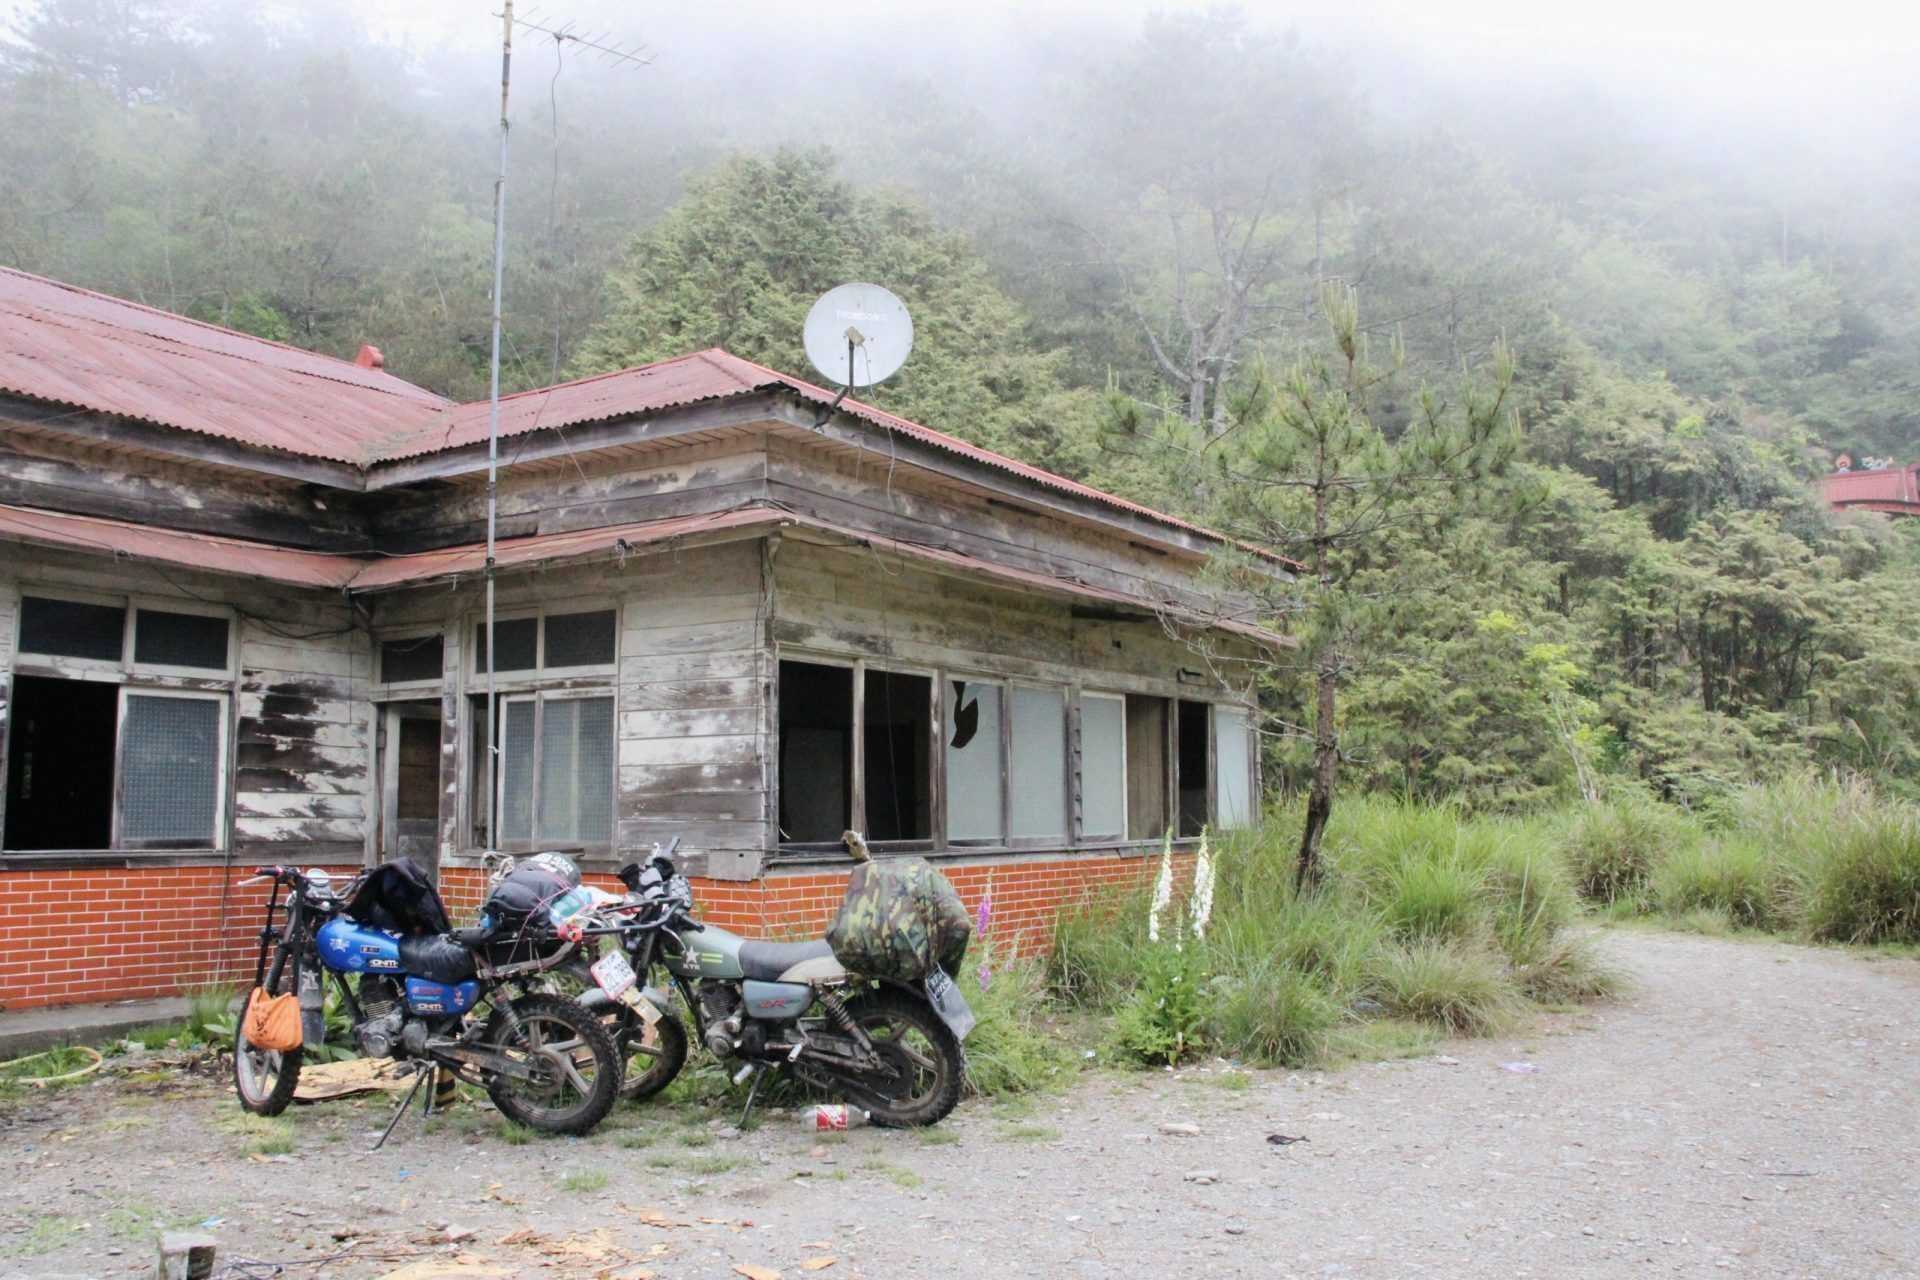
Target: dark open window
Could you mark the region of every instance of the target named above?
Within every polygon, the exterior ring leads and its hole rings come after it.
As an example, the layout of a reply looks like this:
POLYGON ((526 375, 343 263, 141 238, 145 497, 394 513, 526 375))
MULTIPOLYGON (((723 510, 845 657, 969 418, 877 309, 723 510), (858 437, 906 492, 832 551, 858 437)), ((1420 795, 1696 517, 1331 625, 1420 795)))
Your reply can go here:
POLYGON ((1198 837, 1209 820, 1209 724, 1208 703, 1180 700, 1178 704, 1177 722, 1178 754, 1177 787, 1179 811, 1179 837, 1198 837))
POLYGON ((779 801, 780 841, 793 844, 836 843, 851 823, 853 669, 784 659, 779 665, 780 796, 779 801))
POLYGON ((865 674, 863 795, 865 800, 867 836, 872 841, 923 840, 931 839, 930 774, 932 680, 928 676, 868 670, 865 674))
POLYGON ((119 689, 113 683, 25 677, 14 680, 5 815, 4 847, 10 850, 103 850, 110 847, 119 689))
POLYGON ((125 608, 119 605, 105 605, 25 595, 21 603, 19 650, 24 653, 118 662, 123 657, 125 608))

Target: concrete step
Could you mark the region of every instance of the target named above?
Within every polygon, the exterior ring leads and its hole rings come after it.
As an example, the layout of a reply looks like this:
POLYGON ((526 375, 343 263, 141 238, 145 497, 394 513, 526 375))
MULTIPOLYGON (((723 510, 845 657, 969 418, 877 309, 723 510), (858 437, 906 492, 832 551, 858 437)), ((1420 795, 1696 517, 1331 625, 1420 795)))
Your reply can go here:
POLYGON ((185 997, 177 997, 98 1004, 0 1011, 0 1060, 66 1044, 105 1044, 140 1028, 184 1021, 191 1006, 185 997))

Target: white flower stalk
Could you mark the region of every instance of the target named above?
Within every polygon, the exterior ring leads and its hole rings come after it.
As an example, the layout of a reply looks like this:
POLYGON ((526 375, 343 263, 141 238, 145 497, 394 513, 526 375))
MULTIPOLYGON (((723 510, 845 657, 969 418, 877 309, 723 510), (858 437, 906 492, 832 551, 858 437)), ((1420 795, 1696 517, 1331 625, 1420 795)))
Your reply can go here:
POLYGON ((1215 881, 1215 866, 1208 844, 1206 832, 1203 828, 1195 862, 1193 890, 1190 906, 1192 933, 1196 940, 1204 940, 1205 930, 1210 919, 1213 904, 1215 881))
POLYGON ((1163 849, 1162 863, 1149 914, 1149 941, 1156 943, 1160 942, 1162 917, 1171 903, 1174 885, 1174 872, 1172 854, 1171 834, 1169 830, 1163 849))

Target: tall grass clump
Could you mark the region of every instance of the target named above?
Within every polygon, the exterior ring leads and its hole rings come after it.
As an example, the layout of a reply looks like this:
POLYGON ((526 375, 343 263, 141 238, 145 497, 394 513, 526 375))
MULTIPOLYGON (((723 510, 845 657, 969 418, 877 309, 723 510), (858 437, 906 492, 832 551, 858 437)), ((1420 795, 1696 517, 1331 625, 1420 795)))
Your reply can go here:
POLYGON ((1500 957, 1483 946, 1429 940, 1385 948, 1376 958, 1371 972, 1376 999, 1391 1013, 1435 1024, 1455 1034, 1487 1035, 1507 1024, 1520 1009, 1519 995, 1500 957))
POLYGON ((1772 929, 1788 926, 1793 912, 1794 879, 1790 867, 1753 839, 1733 832, 1676 849, 1656 866, 1651 877, 1652 900, 1661 912, 1678 917, 1702 910, 1720 913, 1732 924, 1741 928, 1772 929))
POLYGON ((1013 956, 990 934, 970 949, 966 972, 958 984, 977 1020, 966 1042, 966 1086, 972 1094, 989 1096, 1031 1092, 1063 1083, 1074 1067, 1071 1051, 1048 1021, 1049 994, 1046 970, 1037 959, 1013 956))
POLYGON ((1569 823, 1562 843, 1567 865, 1582 896, 1603 904, 1639 899, 1646 893, 1655 865, 1697 838, 1697 832, 1686 815, 1640 792, 1629 790, 1580 810, 1569 823))
POLYGON ((1802 874, 1801 927, 1808 936, 1818 940, 1864 944, 1890 942, 1920 943, 1920 812, 1909 806, 1890 806, 1883 810, 1858 814, 1849 824, 1830 833, 1819 845, 1802 874))
POLYGON ((1051 993, 1070 1007, 1098 1011, 1111 1010, 1127 998, 1138 985, 1141 953, 1146 944, 1147 896, 1139 891, 1090 897, 1058 912, 1044 974, 1051 993))

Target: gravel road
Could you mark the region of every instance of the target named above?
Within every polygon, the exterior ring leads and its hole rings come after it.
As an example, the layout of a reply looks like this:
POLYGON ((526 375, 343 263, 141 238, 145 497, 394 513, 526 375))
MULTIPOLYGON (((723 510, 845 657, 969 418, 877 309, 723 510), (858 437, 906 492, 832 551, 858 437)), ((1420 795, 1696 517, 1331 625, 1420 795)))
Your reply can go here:
POLYGON ((298 1262, 288 1277, 457 1276, 735 1277, 740 1264, 796 1277, 1521 1276, 1707 1275, 1920 1277, 1920 962, 1774 944, 1615 930, 1602 943, 1635 986, 1614 1004, 1538 1018, 1519 1038, 1449 1042, 1438 1056, 1312 1073, 1103 1073, 1026 1109, 972 1102, 925 1136, 862 1130, 821 1143, 784 1118, 742 1137, 692 1106, 625 1108, 593 1139, 506 1143, 485 1111, 466 1106, 422 1131, 410 1120, 386 1152, 362 1154, 380 1104, 333 1103, 296 1112, 291 1155, 272 1150, 285 1131, 249 1130, 218 1083, 125 1078, 31 1102, 0 1128, 0 1277, 152 1275, 149 1224, 215 1220, 223 1256, 298 1262), (1275 1146, 1275 1132, 1309 1141, 1275 1146))

